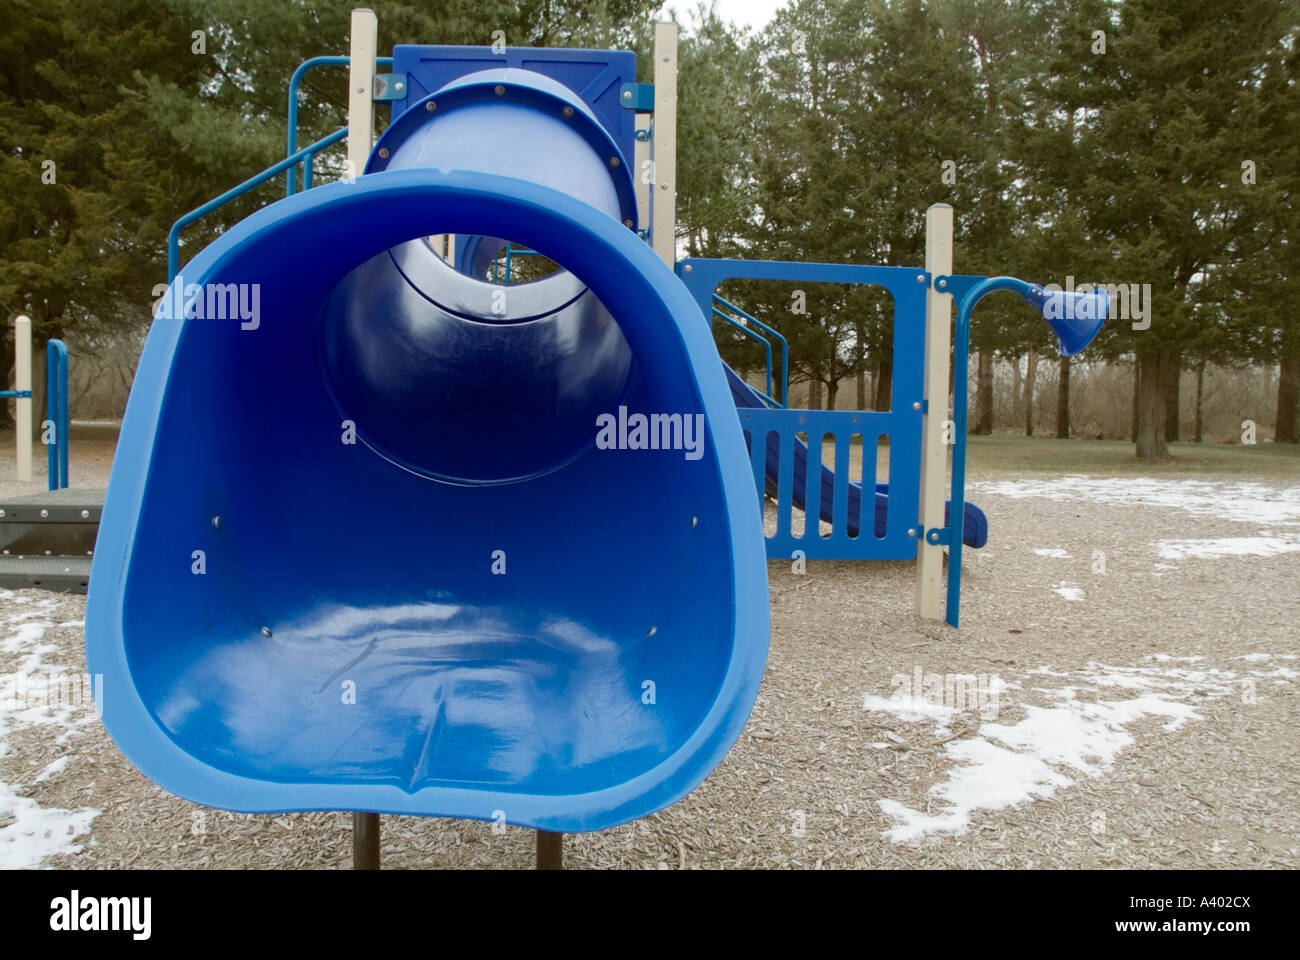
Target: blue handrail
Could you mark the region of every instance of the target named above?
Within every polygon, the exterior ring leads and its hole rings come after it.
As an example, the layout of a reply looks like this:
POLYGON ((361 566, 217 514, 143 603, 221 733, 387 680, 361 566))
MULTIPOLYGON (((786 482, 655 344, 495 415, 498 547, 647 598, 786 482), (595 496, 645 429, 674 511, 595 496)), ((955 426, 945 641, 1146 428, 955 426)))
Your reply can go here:
POLYGON ((347 134, 348 128, 344 127, 334 133, 299 151, 181 217, 173 224, 168 237, 168 283, 173 281, 179 269, 179 234, 185 227, 223 205, 290 168, 307 157, 343 139, 347 134))
POLYGON ((722 319, 746 335, 763 343, 766 355, 766 391, 757 391, 774 406, 781 406, 771 395, 772 389, 772 354, 771 345, 769 341, 748 328, 744 323, 737 319, 733 318, 714 307, 713 314, 722 319))
MULTIPOLYGON (((288 125, 286 158, 297 154, 298 116, 298 94, 301 81, 308 71, 323 66, 350 66, 350 56, 317 56, 305 61, 296 68, 290 80, 288 96, 288 125)), ((286 177, 286 197, 296 192, 296 169, 291 167, 286 177)), ((311 157, 305 162, 303 190, 309 189, 311 184, 311 157)), ((376 66, 392 66, 393 57, 376 57, 376 66)))
MULTIPOLYGON (((788 340, 776 330, 715 293, 713 299, 738 315, 749 323, 751 323, 780 341, 782 353, 781 402, 773 401, 774 405, 785 407, 788 394, 788 369, 789 355, 788 340)), ((768 378, 768 392, 772 394, 772 357, 769 343, 767 348, 768 378)), ((719 312, 715 305, 714 312, 758 339, 763 340, 744 327, 734 323, 731 318, 719 312)))
MULTIPOLYGON (((505 276, 504 283, 510 286, 512 273, 512 255, 517 256, 542 256, 537 251, 525 248, 513 248, 513 244, 507 243, 505 247, 505 276)), ((498 269, 499 259, 493 259, 493 283, 498 283, 498 269)))
POLYGON ((968 410, 968 362, 971 312, 978 301, 987 294, 1000 290, 1012 290, 1024 296, 1030 289, 1030 284, 1015 278, 1002 276, 979 279, 960 299, 954 326, 953 363, 953 448, 950 485, 950 502, 948 528, 948 544, 949 550, 946 607, 946 622, 956 629, 959 624, 960 594, 963 535, 965 507, 966 437, 968 410))
POLYGON ((68 444, 69 422, 68 391, 68 352, 65 344, 60 339, 51 339, 47 341, 46 386, 46 408, 47 420, 52 429, 47 447, 48 467, 48 489, 52 491, 69 487, 69 455, 68 444))

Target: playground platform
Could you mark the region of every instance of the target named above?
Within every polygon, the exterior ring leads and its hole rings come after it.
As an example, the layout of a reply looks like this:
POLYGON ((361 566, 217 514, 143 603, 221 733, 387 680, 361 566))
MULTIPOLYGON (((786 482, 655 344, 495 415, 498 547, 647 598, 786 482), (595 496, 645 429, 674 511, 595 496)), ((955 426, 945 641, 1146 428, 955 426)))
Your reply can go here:
POLYGON ((34 587, 63 592, 86 593, 93 551, 104 501, 104 489, 65 488, 0 500, 0 586, 17 589, 34 587))

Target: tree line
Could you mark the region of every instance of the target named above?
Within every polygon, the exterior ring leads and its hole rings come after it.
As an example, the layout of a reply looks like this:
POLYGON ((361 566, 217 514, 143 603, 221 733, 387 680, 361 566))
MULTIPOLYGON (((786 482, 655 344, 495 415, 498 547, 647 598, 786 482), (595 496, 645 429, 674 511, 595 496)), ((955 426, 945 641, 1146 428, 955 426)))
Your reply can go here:
MULTIPOLYGON (((1211 362, 1278 365, 1277 440, 1296 443, 1300 361, 1296 188, 1300 175, 1296 73, 1300 7, 1294 0, 791 0, 763 30, 740 30, 703 5, 687 13, 679 59, 678 247, 684 255, 920 265, 924 260, 924 209, 937 201, 956 208, 956 271, 1020 276, 1044 282, 1108 283, 1136 293, 1089 350, 1135 364, 1134 431, 1138 456, 1161 456, 1177 436, 1179 373, 1211 362)), ((0 309, 31 314, 40 338, 147 324, 152 287, 164 275, 166 230, 178 216, 284 156, 287 77, 309 55, 345 52, 351 2, 306 0, 9 0, 0 20, 0 309)), ((860 406, 888 406, 893 315, 887 296, 869 286, 730 284, 724 295, 788 337, 793 371, 812 386, 812 402, 833 405, 840 381, 857 379, 860 406)), ((454 0, 423 6, 376 0, 383 45, 420 42, 488 44, 500 30, 510 45, 621 47, 636 50, 647 83, 655 0, 454 0)), ((977 381, 975 429, 990 421, 993 357, 1053 356, 1051 331, 1011 294, 997 294, 978 309, 972 333, 977 381)), ((345 73, 316 70, 303 87, 301 144, 346 123, 345 73)), ((190 252, 280 192, 268 184, 191 229, 190 252)), ((719 324, 716 331, 722 355, 742 369, 761 363, 753 342, 719 324)), ((1070 363, 1062 359, 1056 400, 1068 416, 1070 363)))

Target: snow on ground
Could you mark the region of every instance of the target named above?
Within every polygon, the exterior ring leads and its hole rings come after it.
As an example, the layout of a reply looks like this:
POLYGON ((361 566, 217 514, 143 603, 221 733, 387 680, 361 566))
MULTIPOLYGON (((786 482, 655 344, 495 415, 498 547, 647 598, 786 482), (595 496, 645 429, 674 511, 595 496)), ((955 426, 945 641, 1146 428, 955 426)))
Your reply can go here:
MULTIPOLYGON (((47 615, 58 602, 54 596, 35 598, 0 589, 0 655, 17 668, 0 676, 0 758, 17 752, 14 744, 18 734, 37 725, 53 728, 41 734, 59 744, 74 736, 77 728, 95 718, 85 707, 89 691, 85 678, 43 663, 43 657, 58 648, 43 640, 48 629, 56 625, 47 615)), ((77 838, 87 835, 100 811, 86 807, 78 810, 43 808, 34 800, 22 795, 24 787, 43 781, 63 771, 72 757, 66 754, 48 764, 28 784, 0 782, 0 869, 39 867, 45 857, 81 851, 77 838)))
POLYGON ((1059 595, 1068 601, 1081 602, 1085 600, 1085 593, 1078 585, 1068 581, 1063 581, 1053 587, 1053 592, 1059 595))
POLYGON ((1275 537, 1262 536, 1207 539, 1157 540, 1156 545, 1159 557, 1166 560, 1201 559, 1220 559, 1228 557, 1260 556, 1267 557, 1300 551, 1300 536, 1275 537))
MULTIPOLYGON (((1176 508, 1198 515, 1231 522, 1277 527, 1300 527, 1300 485, 1279 489, 1251 481, 1176 480, 1147 478, 1106 478, 1072 475, 1057 478, 987 481, 968 484, 972 493, 986 492, 1014 499, 1039 498, 1060 501, 1084 500, 1109 505, 1137 505, 1176 508)), ((1270 557, 1300 551, 1300 531, 1261 530, 1257 536, 1193 539, 1163 539, 1153 542, 1159 560, 1208 560, 1245 557, 1270 557)), ((1042 557, 1069 558, 1068 552, 1059 548, 1035 548, 1032 553, 1042 557)), ((1173 569, 1166 564, 1156 564, 1155 570, 1173 569)))
POLYGON ((1178 508, 1194 514, 1237 522, 1267 525, 1300 525, 1300 485, 1280 489, 1252 481, 1177 480, 1154 478, 1111 478, 1080 475, 1068 475, 1058 478, 998 480, 967 483, 968 493, 987 492, 1014 499, 1039 498, 1060 501, 1080 500, 1113 505, 1145 505, 1178 508))
POLYGON ((909 694, 887 698, 868 694, 863 696, 863 710, 881 710, 891 713, 908 722, 929 719, 944 721, 957 716, 961 711, 955 707, 929 701, 923 695, 909 694))
MULTIPOLYGON (((1079 671, 1030 670, 1026 684, 1007 684, 1003 689, 1029 686, 1026 698, 1032 695, 1042 703, 1020 703, 1024 718, 1012 724, 987 721, 979 724, 972 736, 946 743, 945 754, 951 765, 944 779, 930 788, 925 811, 886 797, 877 803, 895 823, 881 835, 897 843, 937 834, 966 834, 978 811, 1017 806, 1038 798, 1048 798, 1082 778, 1104 776, 1120 753, 1137 742, 1127 727, 1147 717, 1158 718, 1167 732, 1200 718, 1192 701, 1232 696, 1255 697, 1257 684, 1287 684, 1300 674, 1287 669, 1231 671, 1194 666, 1201 657, 1178 657, 1162 654, 1148 658, 1149 666, 1125 667, 1093 663, 1079 671), (1058 686, 1036 686, 1038 679, 1068 681, 1058 686)), ((887 710, 910 722, 918 717, 914 709, 891 709, 897 702, 870 697, 871 709, 887 710)), ((1255 654, 1237 658, 1261 665, 1295 657, 1288 655, 1255 654)))

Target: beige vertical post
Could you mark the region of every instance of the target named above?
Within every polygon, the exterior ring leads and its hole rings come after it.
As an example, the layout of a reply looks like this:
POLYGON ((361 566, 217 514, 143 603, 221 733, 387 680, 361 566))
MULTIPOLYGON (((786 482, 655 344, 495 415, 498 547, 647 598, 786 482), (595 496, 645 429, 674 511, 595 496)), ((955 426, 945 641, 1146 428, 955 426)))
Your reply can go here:
POLYGON ((675 265, 676 140, 678 47, 678 26, 673 22, 660 22, 655 24, 654 59, 654 74, 653 169, 654 179, 651 240, 654 251, 670 266, 675 265))
MULTIPOLYGON (((950 366, 952 295, 934 289, 933 278, 953 274, 953 208, 947 204, 934 204, 926 212, 926 267, 933 280, 926 297, 926 334, 924 388, 926 410, 923 416, 922 455, 920 481, 920 527, 918 531, 917 612, 923 619, 943 618, 942 587, 943 546, 924 541, 923 531, 944 526, 949 444, 944 441, 945 423, 950 419, 948 386, 950 366)), ((952 518, 959 536, 963 517, 952 518)))
MULTIPOLYGON (((16 444, 16 473, 18 482, 32 481, 32 425, 33 399, 29 396, 17 398, 15 402, 16 444)), ((32 388, 32 365, 31 320, 26 316, 18 316, 15 320, 15 390, 31 392, 32 388)))
POLYGON ((361 8, 352 10, 349 79, 348 121, 349 129, 347 140, 348 177, 358 177, 363 171, 372 147, 374 119, 373 87, 377 50, 377 17, 370 9, 361 8))

